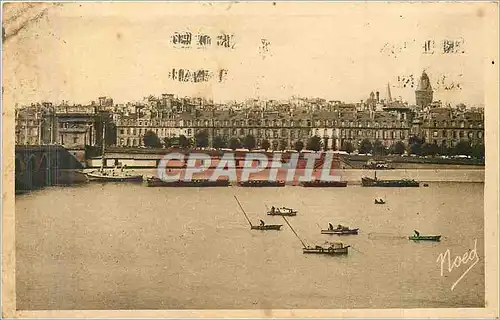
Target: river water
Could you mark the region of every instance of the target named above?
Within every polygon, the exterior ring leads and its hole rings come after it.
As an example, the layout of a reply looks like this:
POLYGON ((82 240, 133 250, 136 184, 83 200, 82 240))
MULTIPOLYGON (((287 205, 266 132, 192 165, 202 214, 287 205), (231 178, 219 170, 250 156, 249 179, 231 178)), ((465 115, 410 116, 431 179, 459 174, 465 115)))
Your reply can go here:
POLYGON ((282 188, 149 188, 139 184, 90 183, 71 187, 52 187, 16 197, 16 276, 17 308, 23 310, 52 309, 289 309, 484 307, 484 260, 483 183, 432 182, 427 188, 364 188, 358 185, 324 189, 289 186, 282 188), (300 213, 288 219, 301 238, 309 245, 322 244, 328 240, 341 240, 352 247, 347 256, 303 255, 301 243, 280 217, 265 216, 266 205, 295 207, 300 213), (446 266, 442 277, 438 256, 449 248, 452 258, 473 249, 476 238, 479 261, 451 291, 452 286, 473 262, 448 271, 446 266), (252 231, 233 197, 238 197, 249 217, 256 224, 260 218, 267 223, 279 223, 284 225, 281 231, 252 231), (327 227, 328 222, 361 228, 359 235, 341 237, 320 234, 320 229, 327 227), (415 229, 422 234, 442 234, 442 241, 414 243, 406 239, 415 229), (373 203, 376 197, 386 198, 387 204, 378 206, 373 203))

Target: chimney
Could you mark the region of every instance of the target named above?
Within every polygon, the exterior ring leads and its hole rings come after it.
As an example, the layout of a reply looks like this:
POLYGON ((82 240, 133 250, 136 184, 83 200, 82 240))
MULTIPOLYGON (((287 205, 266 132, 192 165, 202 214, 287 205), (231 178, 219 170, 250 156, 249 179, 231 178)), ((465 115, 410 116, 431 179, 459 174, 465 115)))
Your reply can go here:
POLYGON ((380 94, 378 90, 376 93, 376 99, 377 103, 380 102, 380 94))

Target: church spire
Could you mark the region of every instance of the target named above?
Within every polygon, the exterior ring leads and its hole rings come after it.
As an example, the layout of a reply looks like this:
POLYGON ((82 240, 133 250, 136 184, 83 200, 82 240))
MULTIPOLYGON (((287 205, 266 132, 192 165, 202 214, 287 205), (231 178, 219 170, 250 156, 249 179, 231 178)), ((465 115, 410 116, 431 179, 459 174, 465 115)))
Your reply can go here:
POLYGON ((390 85, 391 84, 387 83, 387 100, 388 102, 392 102, 392 98, 391 94, 390 85))

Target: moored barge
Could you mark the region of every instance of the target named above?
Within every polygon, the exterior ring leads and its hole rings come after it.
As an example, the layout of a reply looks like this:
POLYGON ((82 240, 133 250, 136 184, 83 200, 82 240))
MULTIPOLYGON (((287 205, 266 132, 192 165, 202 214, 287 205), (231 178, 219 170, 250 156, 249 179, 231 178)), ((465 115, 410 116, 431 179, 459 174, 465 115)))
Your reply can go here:
POLYGON ((219 180, 199 179, 185 180, 165 181, 158 178, 154 177, 152 178, 148 178, 146 182, 148 187, 226 187, 230 185, 229 180, 219 180))
POLYGON ((347 181, 327 181, 319 180, 315 180, 313 181, 309 181, 303 182, 300 184, 304 187, 346 187, 347 185, 347 181))
POLYGON ((390 180, 386 180, 378 179, 375 172, 375 176, 374 178, 364 177, 361 179, 362 185, 364 187, 418 187, 420 186, 419 182, 416 181, 412 179, 404 179, 390 180))
POLYGON ((278 181, 258 180, 250 180, 246 181, 241 181, 237 184, 241 187, 284 187, 286 182, 282 181, 278 181))

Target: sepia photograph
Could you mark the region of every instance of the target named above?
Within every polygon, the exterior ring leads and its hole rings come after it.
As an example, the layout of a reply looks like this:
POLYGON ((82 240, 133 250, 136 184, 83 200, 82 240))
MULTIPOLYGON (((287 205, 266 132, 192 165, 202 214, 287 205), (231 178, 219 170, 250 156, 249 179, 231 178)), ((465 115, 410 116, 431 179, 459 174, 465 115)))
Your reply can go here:
POLYGON ((2 2, 2 250, 3 316, 8 318, 121 316, 154 317, 400 317, 498 317, 498 2, 425 3, 389 2, 2 2))

